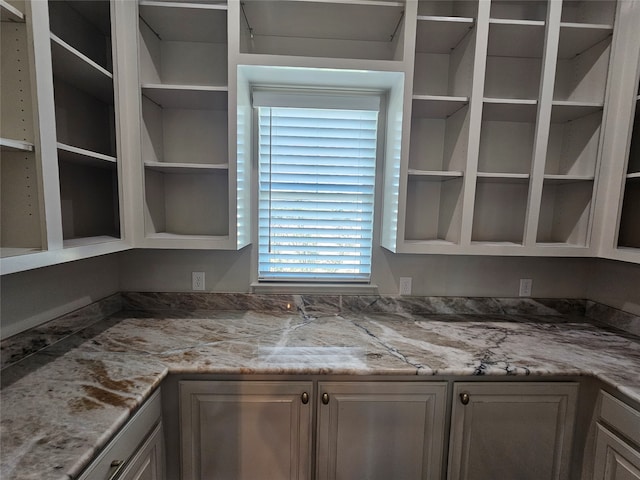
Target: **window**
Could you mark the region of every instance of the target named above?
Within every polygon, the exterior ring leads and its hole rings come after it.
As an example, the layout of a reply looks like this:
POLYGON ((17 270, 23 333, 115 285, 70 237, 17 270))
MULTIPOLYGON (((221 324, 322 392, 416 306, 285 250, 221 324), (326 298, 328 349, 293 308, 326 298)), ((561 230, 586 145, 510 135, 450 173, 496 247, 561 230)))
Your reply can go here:
POLYGON ((317 102, 324 108, 299 108, 300 100, 268 102, 287 106, 256 105, 258 97, 254 92, 254 106, 258 106, 259 128, 259 225, 258 273, 260 280, 296 281, 329 281, 334 282, 355 281, 368 282, 371 274, 371 261, 379 98, 359 97, 317 102))

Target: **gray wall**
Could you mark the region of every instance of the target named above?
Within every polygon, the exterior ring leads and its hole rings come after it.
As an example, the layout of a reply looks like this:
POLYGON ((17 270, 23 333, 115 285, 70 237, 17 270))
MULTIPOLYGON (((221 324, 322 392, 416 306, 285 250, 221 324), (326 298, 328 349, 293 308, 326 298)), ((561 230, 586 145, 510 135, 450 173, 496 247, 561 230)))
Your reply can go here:
MULTIPOLYGON (((135 250, 0 277, 1 296, 0 335, 5 338, 120 291, 191 291, 191 271, 204 271, 206 275, 206 290, 212 292, 249 292, 254 270, 251 246, 238 252, 165 250, 135 250)), ((413 277, 413 294, 433 296, 490 296, 509 297, 518 296, 519 278, 533 278, 533 297, 586 298, 640 315, 640 265, 597 259, 472 256, 439 255, 397 255, 380 248, 375 250, 372 282, 378 285, 380 294, 397 295, 400 275, 413 277)))
POLYGON ((594 259, 585 297, 591 300, 602 303, 640 316, 640 265, 622 262, 599 259, 594 259))
POLYGON ((5 338, 101 299, 119 291, 119 269, 116 255, 110 255, 7 275, 0 277, 1 306, 0 311, 0 337, 5 338))
MULTIPOLYGON (((583 298, 587 289, 592 260, 575 258, 552 258, 393 254, 379 247, 374 251, 372 274, 372 283, 376 284, 380 294, 397 295, 400 275, 412 277, 413 295, 446 296, 518 296, 519 278, 533 278, 533 296, 583 298)), ((205 271, 206 291, 221 292, 249 292, 254 270, 251 246, 239 252, 229 252, 158 250, 134 250, 120 254, 120 286, 123 291, 191 291, 191 271, 205 271)))

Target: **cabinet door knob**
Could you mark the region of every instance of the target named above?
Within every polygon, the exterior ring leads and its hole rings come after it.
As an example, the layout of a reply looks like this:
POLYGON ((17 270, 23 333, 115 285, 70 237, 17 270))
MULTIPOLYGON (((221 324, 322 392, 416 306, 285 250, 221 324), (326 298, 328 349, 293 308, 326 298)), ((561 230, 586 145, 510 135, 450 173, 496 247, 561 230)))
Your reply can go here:
POLYGON ((123 460, 113 460, 110 465, 109 474, 108 480, 115 480, 119 477, 122 470, 125 465, 125 461, 123 460))
POLYGON ((323 393, 321 399, 322 403, 325 405, 327 405, 329 402, 329 395, 327 393, 323 393))
POLYGON ((307 392, 303 392, 301 396, 301 400, 304 405, 308 404, 309 400, 309 395, 307 392))
POLYGON ((470 398, 469 394, 465 392, 460 394, 460 400, 463 405, 467 405, 469 403, 470 399, 470 398))

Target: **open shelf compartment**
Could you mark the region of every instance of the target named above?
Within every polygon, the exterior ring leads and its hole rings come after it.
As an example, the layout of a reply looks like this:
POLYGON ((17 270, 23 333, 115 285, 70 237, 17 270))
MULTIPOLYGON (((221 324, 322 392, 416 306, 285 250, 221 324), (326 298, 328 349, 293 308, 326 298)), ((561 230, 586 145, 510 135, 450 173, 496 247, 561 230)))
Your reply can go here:
POLYGON ((15 152, 3 151, 0 163, 0 217, 2 221, 2 227, 0 231, 0 257, 13 256, 40 250, 42 249, 42 235, 40 215, 40 193, 35 155, 31 152, 15 152))
POLYGON ((472 230, 472 242, 482 243, 522 245, 523 241, 526 215, 529 182, 526 178, 520 179, 478 178, 476 188, 472 230))
POLYGON ((407 187, 407 197, 405 223, 405 240, 411 242, 415 241, 445 244, 455 244, 459 242, 461 226, 463 181, 462 177, 410 176, 407 187))
POLYGON ((552 108, 551 124, 550 128, 545 167, 545 174, 556 175, 575 175, 587 177, 595 175, 602 119, 602 109, 577 108, 573 115, 568 116, 567 112, 557 112, 555 108, 563 108, 554 106, 552 108), (585 115, 578 116, 581 113, 585 115))
POLYGON ((2 145, 3 151, 11 149, 25 150, 30 145, 32 150, 35 142, 33 111, 32 89, 30 71, 29 44, 26 24, 4 20, 0 29, 0 82, 2 86, 0 93, 0 136, 3 140, 2 145))
POLYGON ((545 244, 575 246, 587 246, 590 216, 594 184, 593 180, 577 180, 569 178, 562 179, 556 178, 548 178, 544 180, 537 235, 537 244, 545 244))
POLYGON ((567 101, 603 104, 605 95, 611 49, 612 27, 607 27, 576 24, 561 25, 558 56, 553 97, 555 101, 567 101))
POLYGON ((274 0, 266 2, 262 0, 246 0, 241 3, 240 28, 240 52, 244 53, 372 60, 403 60, 403 44, 402 35, 404 20, 404 2, 383 0, 355 2, 346 0, 318 1, 274 0))
POLYGON ((32 61, 27 24, 23 12, 12 4, 2 0, 0 6, 2 24, 0 31, 0 123, 0 258, 21 255, 42 250, 43 246, 43 227, 41 219, 42 188, 39 178, 36 138, 34 124, 34 115, 31 76, 32 61))
POLYGON ((53 73, 56 78, 67 83, 88 94, 99 99, 105 103, 114 104, 113 79, 113 75, 108 71, 66 43, 52 33, 51 38, 51 48, 53 73))
POLYGON ((620 224, 618 238, 618 247, 625 247, 640 248, 640 221, 637 220, 640 218, 640 178, 631 178, 626 180, 620 220, 620 224))
POLYGON ((420 95, 463 96, 470 96, 473 73, 475 34, 473 19, 462 19, 463 21, 419 20, 418 24, 416 45, 413 92, 420 95))
POLYGON ((535 136, 535 117, 536 107, 535 103, 510 104, 488 103, 484 104, 480 135, 480 146, 478 162, 478 171, 488 173, 519 174, 530 174, 531 166, 535 136))
POLYGON ((226 92, 205 92, 204 96, 211 94, 215 97, 223 95, 224 101, 212 100, 212 104, 205 102, 193 104, 189 102, 181 103, 180 100, 185 92, 180 90, 169 90, 161 93, 170 98, 173 93, 178 97, 173 100, 162 100, 163 104, 154 101, 153 89, 143 89, 142 104, 142 150, 143 162, 160 163, 209 164, 213 165, 228 164, 228 122, 226 92), (219 105, 219 109, 207 108, 219 105), (202 108, 188 108, 198 105, 202 108))
POLYGON ((448 116, 426 115, 415 106, 415 99, 412 117, 411 128, 409 158, 409 169, 424 171, 464 171, 467 158, 469 131, 469 110, 468 105, 463 106, 454 113, 448 116))
POLYGON ((115 157, 116 153, 115 111, 113 104, 106 103, 97 98, 92 96, 77 88, 54 77, 54 88, 57 141, 60 143, 108 156, 115 157))
POLYGON ((562 9, 561 21, 568 23, 599 24, 613 25, 615 16, 616 2, 609 0, 563 0, 562 9))
POLYGON ((76 240, 66 244, 76 246, 94 237, 106 237, 114 239, 120 238, 120 226, 117 169, 115 164, 110 162, 104 162, 100 165, 81 163, 74 161, 66 161, 60 157, 59 162, 60 188, 63 236, 64 240, 76 240))
POLYGON ((538 100, 541 78, 545 28, 543 24, 539 22, 532 24, 516 24, 495 20, 490 23, 488 47, 486 65, 484 96, 490 98, 521 99, 538 100))
POLYGON ((81 0, 57 0, 48 2, 49 12, 50 29, 52 34, 81 54, 109 72, 113 72, 112 59, 111 22, 110 2, 106 0, 87 1, 81 0))
POLYGON ((139 5, 139 51, 140 75, 142 84, 218 86, 228 86, 227 63, 227 6, 222 4, 188 3, 141 1, 139 5))
POLYGON ((418 16, 449 17, 477 18, 478 2, 473 0, 418 0, 418 16))
POLYGON ((181 236, 229 236, 228 176, 226 170, 207 170, 193 174, 188 169, 171 172, 161 171, 151 168, 145 168, 145 196, 146 200, 145 219, 145 229, 147 237, 163 238, 161 234, 181 236))
POLYGON ((636 101, 633 127, 629 150, 629 157, 627 167, 627 174, 630 175, 640 173, 640 99, 636 101))
POLYGON ((448 54, 457 47, 466 35, 468 35, 473 28, 475 22, 474 18, 456 17, 419 16, 417 22, 416 51, 420 51, 433 53, 448 54))
POLYGON ((491 0, 491 6, 490 15, 492 19, 501 19, 527 21, 545 21, 547 10, 547 0, 491 0))

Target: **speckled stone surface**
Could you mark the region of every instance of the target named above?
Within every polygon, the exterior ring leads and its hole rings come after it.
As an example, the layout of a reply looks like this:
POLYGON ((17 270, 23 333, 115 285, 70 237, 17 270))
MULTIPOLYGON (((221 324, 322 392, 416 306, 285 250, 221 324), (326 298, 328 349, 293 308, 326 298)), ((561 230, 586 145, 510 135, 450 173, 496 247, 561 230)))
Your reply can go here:
POLYGON ((53 320, 37 327, 4 340, 0 344, 0 368, 4 368, 20 361, 26 357, 50 346, 102 319, 122 309, 122 299, 120 294, 118 293, 53 320))
POLYGON ((585 314, 589 318, 597 323, 614 327, 636 335, 640 336, 640 317, 608 306, 591 301, 587 301, 585 314))
POLYGON ((74 479, 139 405, 143 402, 169 373, 409 375, 422 375, 426 380, 436 375, 469 377, 476 375, 565 376, 586 375, 595 377, 640 403, 640 340, 633 335, 599 327, 574 314, 584 312, 584 302, 501 300, 440 300, 425 300, 354 297, 269 296, 265 304, 258 298, 250 298, 253 309, 244 311, 239 297, 231 295, 213 300, 211 295, 193 298, 174 294, 150 300, 153 294, 123 294, 124 305, 130 308, 80 330, 2 371, 3 388, 0 394, 0 479, 74 479))

